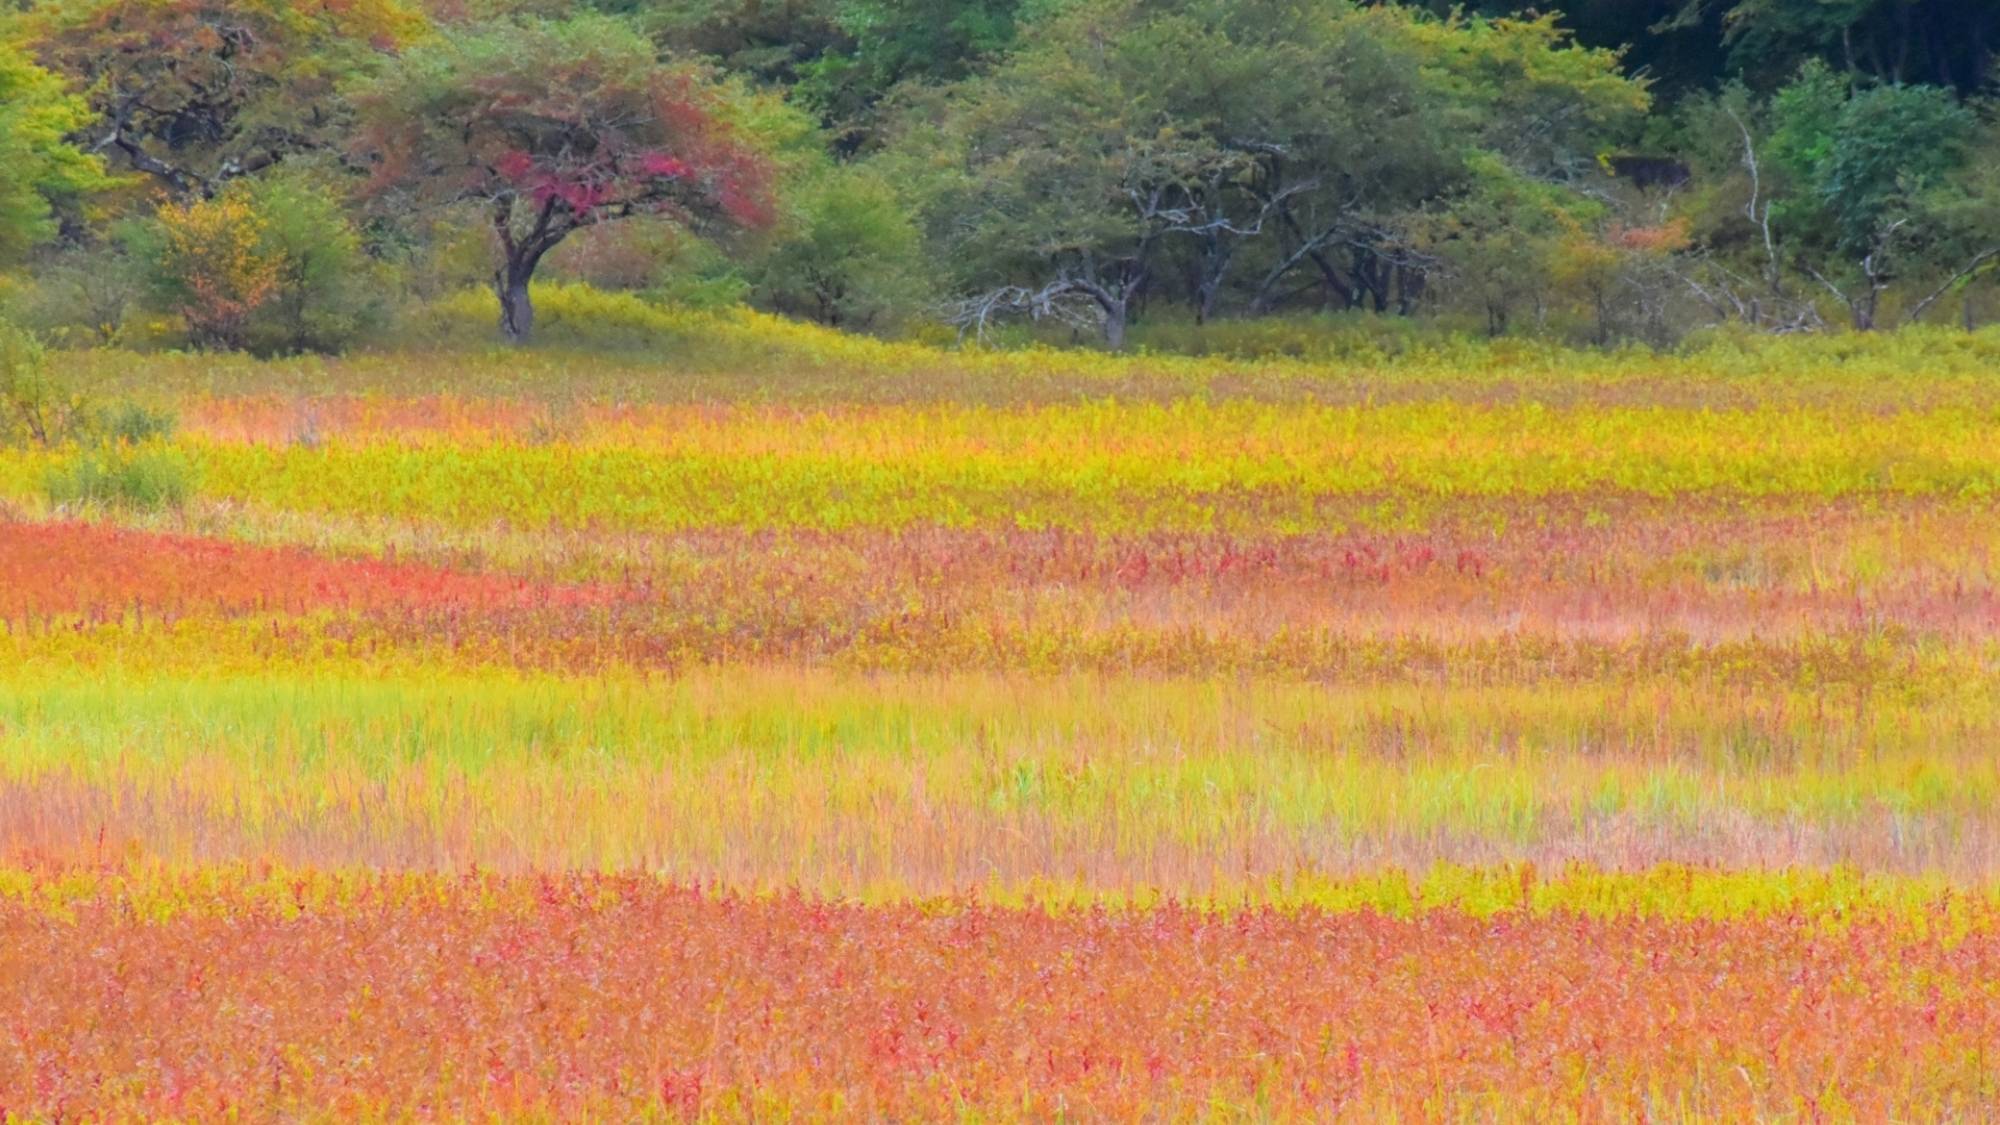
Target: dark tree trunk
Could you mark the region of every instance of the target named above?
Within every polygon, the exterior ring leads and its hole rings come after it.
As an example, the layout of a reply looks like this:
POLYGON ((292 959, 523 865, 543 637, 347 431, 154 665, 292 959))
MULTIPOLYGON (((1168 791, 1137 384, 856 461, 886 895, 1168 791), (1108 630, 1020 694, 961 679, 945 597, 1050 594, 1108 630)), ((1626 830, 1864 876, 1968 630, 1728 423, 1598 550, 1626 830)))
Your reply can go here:
POLYGON ((499 328, 509 344, 518 345, 527 343, 532 338, 534 315, 529 283, 531 272, 515 270, 511 265, 496 275, 495 289, 500 305, 499 328))
POLYGON ((1352 253, 1353 267, 1351 273, 1354 285, 1352 307, 1367 307, 1377 314, 1387 312, 1390 296, 1390 280, 1388 266, 1372 248, 1357 246, 1352 253))
POLYGON ((508 342, 517 346, 529 342, 533 334, 534 315, 529 285, 542 257, 576 227, 574 223, 558 219, 555 196, 543 203, 535 224, 525 236, 517 237, 512 221, 513 203, 511 198, 496 199, 492 222, 502 250, 502 264, 495 274, 494 289, 500 305, 499 328, 508 342))
POLYGON ((1873 332, 1876 326, 1876 315, 1880 291, 1871 289, 1867 296, 1855 299, 1850 306, 1852 328, 1860 332, 1873 332))
POLYGON ((1195 310, 1197 324, 1205 324, 1213 317, 1226 276, 1235 256, 1235 247, 1225 242, 1218 233, 1211 231, 1204 236, 1204 246, 1199 262, 1199 275, 1195 291, 1195 310))
POLYGON ((1204 279, 1198 291, 1198 302, 1196 306, 1196 324, 1205 325, 1213 316, 1222 286, 1223 278, 1219 272, 1204 279))
POLYGON ((1308 255, 1309 260, 1317 267, 1327 288, 1339 303, 1341 309, 1350 309, 1358 306, 1360 302, 1358 291, 1341 274, 1339 270, 1324 253, 1316 250, 1308 255))
POLYGON ((1412 316, 1423 293, 1426 281, 1425 275, 1419 270, 1407 265, 1398 265, 1395 270, 1397 307, 1399 315, 1412 316))

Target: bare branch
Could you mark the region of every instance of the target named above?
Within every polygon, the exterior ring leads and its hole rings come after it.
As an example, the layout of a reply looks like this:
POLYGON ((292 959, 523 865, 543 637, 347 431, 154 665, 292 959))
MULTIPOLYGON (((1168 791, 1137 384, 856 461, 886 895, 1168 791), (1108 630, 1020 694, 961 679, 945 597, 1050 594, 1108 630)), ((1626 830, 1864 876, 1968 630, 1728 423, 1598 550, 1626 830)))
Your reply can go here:
POLYGON ((1911 308, 1905 317, 1905 322, 1915 324, 1932 304, 1973 274, 1988 262, 2000 256, 2000 246, 1993 246, 1977 254, 1943 284, 1911 308))
POLYGON ((1034 321, 1051 320, 1081 329, 1101 327, 1105 313, 1100 298, 1085 288, 1086 282, 1065 275, 1037 289, 1020 286, 1001 286, 956 302, 948 307, 946 321, 957 327, 961 343, 969 330, 983 345, 988 326, 993 320, 1010 315, 1026 315, 1034 321))

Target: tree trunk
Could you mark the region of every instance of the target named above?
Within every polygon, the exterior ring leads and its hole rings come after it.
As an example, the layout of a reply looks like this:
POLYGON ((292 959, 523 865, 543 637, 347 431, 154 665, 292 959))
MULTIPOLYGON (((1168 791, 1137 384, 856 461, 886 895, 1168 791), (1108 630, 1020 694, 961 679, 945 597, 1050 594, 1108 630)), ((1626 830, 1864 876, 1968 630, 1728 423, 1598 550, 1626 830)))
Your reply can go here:
POLYGON ((1870 277, 1865 295, 1858 295, 1850 304, 1852 327, 1861 332, 1871 332, 1875 330, 1880 297, 1886 285, 1870 277))
POLYGON ((1353 307, 1372 306, 1372 311, 1379 314, 1387 311, 1390 297, 1388 270, 1379 256, 1371 248, 1357 247, 1352 252, 1353 268, 1351 272, 1355 288, 1351 302, 1353 307))
POLYGON ((1205 280, 1199 290, 1196 311, 1196 323, 1203 326, 1213 317, 1223 280, 1222 275, 1218 273, 1205 280))
POLYGON ((534 226, 526 235, 517 236, 513 224, 513 199, 507 196, 495 201, 493 224, 502 252, 502 264, 495 274, 494 287, 500 306, 499 328, 509 344, 519 346, 532 339, 534 315, 530 291, 531 280, 542 256, 576 227, 573 223, 557 222, 557 197, 551 196, 542 206, 534 226))
POLYGON ((1111 351, 1122 351, 1125 344, 1128 316, 1129 296, 1105 303, 1103 328, 1106 346, 1111 351))
POLYGON ((532 336, 534 316, 529 284, 532 273, 532 263, 524 267, 517 263, 511 263, 496 275, 495 289, 500 305, 499 328, 509 344, 518 346, 527 343, 532 336))
POLYGON ((1327 288, 1333 293, 1343 309, 1351 309, 1357 307, 1360 302, 1359 293, 1341 275, 1324 253, 1314 250, 1308 254, 1308 258, 1319 270, 1327 288))
POLYGON ((1426 277, 1421 271, 1406 265, 1397 265, 1396 270, 1396 295, 1398 314, 1406 317, 1413 315, 1425 289, 1426 277))
POLYGON ((1200 260, 1195 309, 1197 324, 1206 324, 1213 316, 1224 281, 1234 257, 1234 247, 1225 244, 1217 234, 1210 232, 1205 238, 1206 245, 1200 260))
POLYGON ((1103 314, 1102 329, 1107 349, 1120 352, 1125 344, 1126 332, 1134 301, 1143 295, 1150 272, 1147 266, 1126 264, 1108 281, 1088 279, 1072 285, 1095 302, 1103 314))

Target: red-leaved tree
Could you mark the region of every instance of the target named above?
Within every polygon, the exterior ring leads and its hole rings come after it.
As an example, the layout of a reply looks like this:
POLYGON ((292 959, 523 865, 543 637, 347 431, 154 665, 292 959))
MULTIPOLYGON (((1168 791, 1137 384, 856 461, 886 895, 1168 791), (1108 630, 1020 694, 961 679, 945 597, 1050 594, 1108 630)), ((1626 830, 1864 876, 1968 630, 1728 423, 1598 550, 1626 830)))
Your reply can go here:
POLYGON ((353 91, 362 124, 355 154, 373 167, 367 192, 380 205, 398 209, 473 203, 484 207, 496 236, 500 258, 493 278, 503 334, 514 343, 527 341, 534 323, 528 284, 543 257, 574 230, 639 214, 665 214, 708 232, 763 226, 773 215, 771 162, 753 138, 730 121, 723 91, 697 69, 660 64, 650 44, 621 21, 595 15, 567 20, 507 22, 422 44, 406 53, 400 65, 353 91))

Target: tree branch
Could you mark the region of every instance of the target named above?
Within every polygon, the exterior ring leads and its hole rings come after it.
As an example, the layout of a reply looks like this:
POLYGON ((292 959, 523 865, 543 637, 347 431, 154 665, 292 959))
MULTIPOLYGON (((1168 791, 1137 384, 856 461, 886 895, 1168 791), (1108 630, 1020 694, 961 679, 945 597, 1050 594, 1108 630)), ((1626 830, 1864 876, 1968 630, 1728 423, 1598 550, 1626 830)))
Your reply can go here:
POLYGON ((1947 281, 1911 308, 1905 317, 1905 323, 1915 324, 1930 306, 1964 280, 1973 274, 1986 263, 2000 256, 2000 246, 1995 246, 1982 251, 1971 259, 1947 281))

